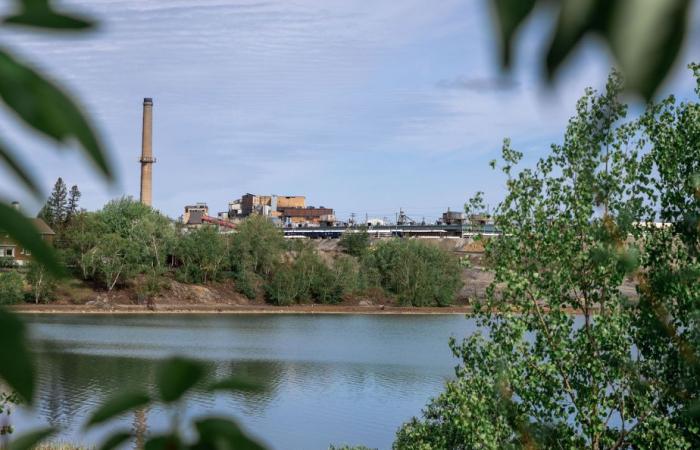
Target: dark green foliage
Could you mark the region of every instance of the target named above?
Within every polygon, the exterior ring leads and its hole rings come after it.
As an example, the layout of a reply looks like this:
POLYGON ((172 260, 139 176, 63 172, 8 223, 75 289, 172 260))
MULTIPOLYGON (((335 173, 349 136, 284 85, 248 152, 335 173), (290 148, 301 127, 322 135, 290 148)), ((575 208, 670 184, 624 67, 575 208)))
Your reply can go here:
POLYGON ((370 238, 366 228, 363 227, 357 230, 349 230, 342 234, 339 245, 343 250, 344 252, 352 256, 361 257, 367 253, 370 245, 370 238))
POLYGON ((163 362, 157 373, 157 385, 161 401, 169 403, 179 400, 185 392, 191 388, 203 378, 205 374, 205 370, 201 363, 178 357, 174 357, 163 362))
POLYGON ((4 162, 9 168, 11 173, 13 173, 18 180, 22 182, 27 189, 37 198, 39 198, 43 195, 34 175, 26 168, 22 164, 12 152, 5 146, 4 142, 0 142, 0 161, 4 162))
POLYGON ((125 432, 119 432, 115 433, 110 436, 100 445, 99 450, 112 450, 119 447, 128 441, 133 437, 131 432, 125 432))
POLYGON ((9 16, 4 19, 3 23, 13 25, 44 29, 50 29, 56 31, 71 31, 87 29, 95 26, 90 19, 74 14, 66 14, 53 9, 49 0, 14 0, 17 5, 15 14, 9 16))
POLYGON ((0 98, 16 113, 16 117, 20 119, 35 130, 54 140, 58 143, 64 143, 72 139, 76 140, 89 158, 93 161, 104 175, 108 177, 112 176, 105 154, 87 120, 75 103, 63 92, 39 73, 14 57, 6 51, 0 51, 0 98))
POLYGON ((298 298, 300 289, 297 285, 297 280, 293 268, 287 265, 280 265, 274 272, 265 286, 265 290, 269 301, 277 305, 284 306, 294 304, 298 298))
POLYGON ((26 402, 31 403, 35 389, 35 378, 34 365, 29 350, 25 325, 18 317, 0 308, 0 344, 0 378, 26 402))
MULTIPOLYGON (((596 35, 608 47, 625 76, 627 88, 650 99, 666 77, 680 53, 685 38, 691 2, 686 0, 651 1, 643 4, 624 0, 562 0, 553 30, 553 36, 547 52, 542 61, 550 78, 556 74, 563 63, 587 36, 596 35)), ((504 67, 510 66, 514 38, 519 28, 532 13, 536 5, 546 9, 548 1, 540 0, 492 0, 501 39, 501 54, 504 67)))
POLYGON ((134 409, 147 405, 151 400, 150 396, 143 392, 120 392, 119 394, 103 402, 91 415, 86 425, 88 427, 105 422, 134 409))
POLYGON ((68 196, 67 206, 66 213, 66 220, 67 222, 77 215, 80 210, 79 203, 80 198, 82 194, 81 194, 77 185, 73 185, 70 190, 68 196))
POLYGON ((0 256, 0 268, 7 268, 7 269, 11 268, 15 268, 17 267, 17 263, 15 261, 13 257, 0 256))
POLYGON ((253 272, 239 267, 237 268, 232 277, 234 281, 236 290, 250 299, 254 299, 257 298, 257 287, 260 277, 253 272))
POLYGON ((22 276, 15 271, 11 271, 7 272, 0 272, 0 305, 6 305, 19 303, 23 301, 24 297, 24 285, 22 276))
POLYGON ((460 265, 458 259, 447 252, 429 244, 414 239, 395 239, 380 242, 363 263, 373 267, 378 275, 381 286, 390 293, 395 294, 401 304, 407 306, 446 306, 452 303, 458 291, 462 286, 460 265))
POLYGON ((195 421, 195 427, 200 437, 201 445, 205 448, 212 448, 228 450, 264 450, 263 446, 245 434, 238 424, 231 420, 222 418, 211 417, 195 421))
POLYGON ((23 434, 14 439, 9 445, 8 450, 30 450, 34 448, 42 441, 54 434, 56 430, 52 428, 41 428, 43 429, 34 430, 23 434))
POLYGON ((58 177, 51 194, 42 208, 39 213, 39 217, 51 227, 56 228, 66 222, 68 210, 68 193, 66 185, 62 178, 58 177))

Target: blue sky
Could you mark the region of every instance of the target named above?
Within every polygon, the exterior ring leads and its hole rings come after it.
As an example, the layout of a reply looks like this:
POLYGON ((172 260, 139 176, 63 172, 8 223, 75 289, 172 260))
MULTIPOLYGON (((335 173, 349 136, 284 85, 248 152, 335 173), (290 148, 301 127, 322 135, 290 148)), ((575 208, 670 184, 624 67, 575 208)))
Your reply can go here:
MULTIPOLYGON (((204 200, 213 212, 226 210, 227 202, 245 193, 305 195, 311 205, 333 207, 342 220, 351 214, 392 217, 402 207, 412 218, 434 220, 445 208, 459 209, 474 191, 483 190, 490 204, 496 204, 503 195, 503 179, 488 168, 488 161, 499 156, 502 139, 509 136, 531 162, 561 138, 564 127, 584 86, 601 86, 611 65, 604 49, 593 38, 575 52, 553 89, 542 85, 538 55, 548 38, 546 12, 535 17, 523 28, 514 72, 506 78, 499 72, 491 14, 486 0, 261 1, 189 0, 84 0, 59 3, 91 14, 100 20, 100 29, 88 35, 72 36, 0 31, 0 41, 66 85, 95 121, 119 176, 116 185, 105 184, 72 146, 57 154, 50 143, 29 133, 5 110, 0 111, 0 136, 14 145, 37 173, 47 194, 58 176, 81 187, 83 208, 96 209, 109 199, 122 195, 138 196, 142 97, 154 98, 154 206, 170 216, 179 217, 185 204, 204 200)), ((21 191, 7 172, 0 169, 0 195, 7 200, 19 199, 31 213, 40 205, 21 191)), ((686 96, 692 95, 693 82, 680 64, 663 88, 686 96)), ((700 60, 697 26, 683 53, 682 61, 700 60)))

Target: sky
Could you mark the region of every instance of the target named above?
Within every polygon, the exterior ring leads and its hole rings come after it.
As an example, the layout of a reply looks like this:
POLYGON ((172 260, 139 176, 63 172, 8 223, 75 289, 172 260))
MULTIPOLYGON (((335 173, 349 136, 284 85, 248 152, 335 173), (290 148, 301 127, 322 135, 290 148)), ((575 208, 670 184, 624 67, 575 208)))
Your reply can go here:
MULTIPOLYGON (((72 0, 57 4, 92 16, 100 22, 97 31, 67 35, 0 29, 0 45, 8 47, 66 87, 94 122, 117 173, 116 183, 105 183, 73 144, 58 148, 50 141, 34 135, 5 109, 0 110, 0 135, 37 174, 47 196, 58 176, 82 191, 81 207, 97 210, 109 199, 125 195, 139 196, 142 98, 154 99, 154 147, 153 206, 175 219, 187 203, 208 202, 211 214, 226 210, 228 202, 248 193, 307 196, 307 205, 333 207, 340 220, 350 215, 394 218, 401 207, 413 219, 433 221, 446 209, 459 210, 475 191, 485 191, 487 202, 495 206, 504 194, 504 178, 489 168, 488 161, 499 157, 503 138, 512 138, 513 147, 525 153, 525 165, 546 153, 552 143, 561 142, 564 128, 585 86, 602 87, 612 62, 602 44, 590 38, 571 56, 554 87, 543 83, 540 57, 550 34, 547 10, 531 18, 520 33, 514 70, 506 75, 499 68, 495 29, 488 0, 270 0, 72 0)), ((663 87, 663 91, 691 97, 694 83, 683 66, 691 60, 700 60, 699 28, 695 26, 676 68, 663 87)), ((27 213, 35 213, 42 203, 28 195, 5 169, 0 168, 0 199, 20 201, 27 213)))

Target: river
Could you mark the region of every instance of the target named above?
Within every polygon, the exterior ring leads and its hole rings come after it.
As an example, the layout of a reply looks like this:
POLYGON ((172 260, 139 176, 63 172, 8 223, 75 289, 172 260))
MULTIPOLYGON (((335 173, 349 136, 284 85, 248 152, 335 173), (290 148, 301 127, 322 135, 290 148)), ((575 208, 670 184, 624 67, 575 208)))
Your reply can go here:
POLYGON ((137 386, 152 388, 158 360, 176 354, 199 359, 217 376, 244 375, 259 380, 263 392, 211 394, 196 390, 186 400, 186 415, 192 417, 217 413, 235 417, 249 432, 274 450, 326 450, 330 444, 363 444, 372 448, 389 449, 398 426, 421 411, 426 402, 441 391, 446 380, 452 377, 457 362, 448 348, 449 336, 463 337, 474 331, 474 324, 460 315, 314 315, 262 314, 249 315, 26 315, 37 356, 40 376, 38 400, 32 409, 21 409, 11 419, 19 433, 30 425, 49 424, 62 428, 56 440, 87 445, 98 445, 107 432, 116 429, 129 429, 152 434, 167 427, 170 417, 159 405, 122 418, 116 422, 85 434, 81 428, 90 412, 103 400, 120 389, 137 386))

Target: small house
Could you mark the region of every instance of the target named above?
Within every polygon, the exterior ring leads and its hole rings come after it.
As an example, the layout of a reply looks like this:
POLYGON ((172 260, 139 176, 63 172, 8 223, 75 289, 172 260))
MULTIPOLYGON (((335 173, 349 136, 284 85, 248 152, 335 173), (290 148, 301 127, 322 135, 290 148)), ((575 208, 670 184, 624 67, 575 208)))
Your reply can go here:
MULTIPOLYGON (((12 240, 6 232, 0 230, 0 258, 8 258, 16 264, 21 266, 31 259, 31 252, 12 240)), ((56 233, 40 218, 34 218, 32 221, 41 239, 52 245, 53 240, 56 233)))

